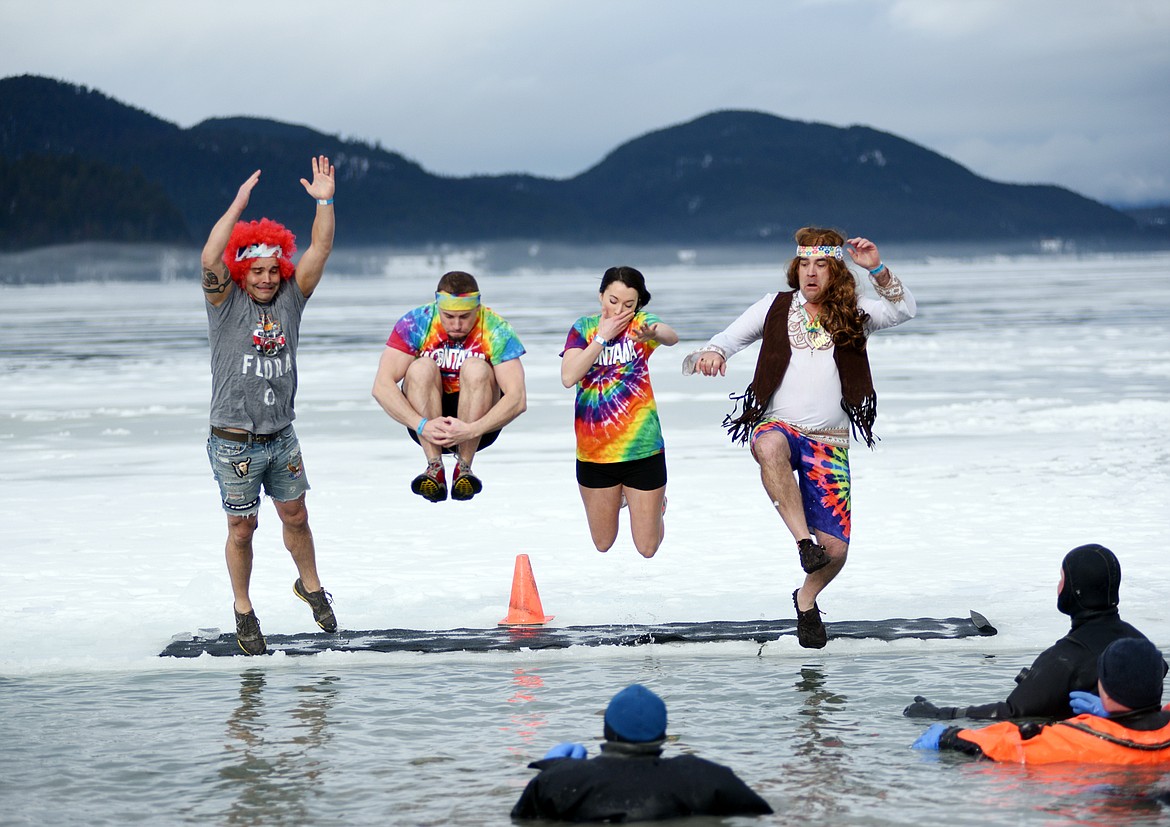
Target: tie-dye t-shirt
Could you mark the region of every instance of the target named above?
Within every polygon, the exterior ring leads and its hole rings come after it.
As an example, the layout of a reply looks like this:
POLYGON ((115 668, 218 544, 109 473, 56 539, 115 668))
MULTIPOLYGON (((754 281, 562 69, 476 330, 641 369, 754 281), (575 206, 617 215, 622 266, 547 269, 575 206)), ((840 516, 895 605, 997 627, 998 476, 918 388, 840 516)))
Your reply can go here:
MULTIPOLYGON (((649 374, 648 359, 659 342, 638 342, 629 336, 630 331, 659 322, 658 316, 639 311, 621 336, 603 349, 595 362, 576 386, 575 423, 578 459, 585 462, 608 463, 631 461, 661 453, 665 447, 649 374)), ((568 334, 564 351, 586 348, 597 332, 600 315, 579 318, 568 334)))
POLYGON ((493 366, 522 356, 526 351, 509 323, 489 308, 481 306, 478 321, 466 338, 459 342, 451 341, 443 327, 435 303, 413 309, 397 321, 386 345, 414 356, 427 356, 438 363, 442 376, 444 393, 457 393, 459 389, 459 371, 465 359, 471 357, 486 359, 493 366))

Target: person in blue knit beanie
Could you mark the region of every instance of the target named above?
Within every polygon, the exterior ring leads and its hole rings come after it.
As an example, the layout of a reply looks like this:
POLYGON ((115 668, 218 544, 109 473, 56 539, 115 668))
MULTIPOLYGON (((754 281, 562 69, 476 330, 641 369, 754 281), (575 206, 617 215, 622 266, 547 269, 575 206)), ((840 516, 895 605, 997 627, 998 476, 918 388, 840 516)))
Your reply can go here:
POLYGON ((541 772, 531 779, 510 814, 517 819, 552 819, 577 822, 602 821, 619 822, 653 820, 694 815, 715 815, 719 816, 771 814, 774 810, 727 767, 692 755, 662 757, 668 720, 666 705, 658 695, 643 685, 633 684, 614 695, 606 709, 600 755, 590 759, 584 744, 564 742, 553 747, 542 759, 528 765, 541 772))

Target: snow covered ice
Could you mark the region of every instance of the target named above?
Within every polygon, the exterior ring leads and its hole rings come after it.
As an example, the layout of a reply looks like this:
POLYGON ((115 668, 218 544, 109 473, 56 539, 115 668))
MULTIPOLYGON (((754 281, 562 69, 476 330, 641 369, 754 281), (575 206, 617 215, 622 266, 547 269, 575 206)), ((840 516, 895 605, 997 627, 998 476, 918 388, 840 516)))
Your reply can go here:
MULTIPOLYGON (((485 491, 472 501, 430 504, 409 493, 408 481, 424 467, 421 452, 369 397, 378 358, 395 319, 430 296, 439 272, 369 276, 339 255, 305 311, 296 424, 312 486, 308 501, 322 578, 343 629, 492 627, 505 616, 515 554, 529 554, 546 612, 560 625, 788 617, 800 572, 792 542, 767 500, 747 450, 730 444, 719 423, 752 374, 755 349, 732 360, 726 378, 682 377, 681 358, 781 281, 779 264, 644 266, 654 310, 684 338, 650 360, 670 471, 666 540, 656 558, 644 561, 633 549, 625 522, 614 549, 601 555, 591 545, 573 474, 572 391, 560 387, 558 355, 572 321, 595 308, 599 269, 478 273, 487 304, 511 321, 524 343, 530 409, 475 461, 485 491)), ((919 299, 919 318, 873 337, 870 347, 879 402, 877 450, 853 446, 854 533, 849 564, 819 601, 828 621, 984 613, 1001 632, 996 638, 930 644, 938 650, 1040 651, 1068 628, 1054 606, 1060 559, 1072 546, 1095 541, 1113 548, 1123 564, 1122 615, 1166 647, 1169 452, 1163 436, 1170 414, 1170 254, 926 257, 886 259, 919 299)), ((210 388, 205 318, 193 254, 187 279, 169 258, 167 280, 0 286, 0 523, 2 534, 0 674, 158 668, 157 654, 176 633, 232 628, 231 592, 223 559, 225 524, 204 449, 210 388)), ((290 591, 296 575, 269 502, 260 514, 251 594, 266 634, 315 631, 309 611, 290 591)), ((830 642, 827 653, 916 646, 915 642, 830 642)), ((796 639, 784 639, 770 651, 797 654, 796 639)))

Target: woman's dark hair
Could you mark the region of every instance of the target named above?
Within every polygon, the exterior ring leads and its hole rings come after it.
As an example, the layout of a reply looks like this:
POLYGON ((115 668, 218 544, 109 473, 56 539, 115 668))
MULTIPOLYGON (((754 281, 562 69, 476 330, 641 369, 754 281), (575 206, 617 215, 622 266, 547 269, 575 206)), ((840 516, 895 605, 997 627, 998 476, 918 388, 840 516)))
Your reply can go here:
POLYGON ((638 295, 637 310, 649 304, 652 296, 646 287, 644 275, 636 269, 628 266, 611 267, 605 271, 600 284, 599 293, 604 293, 607 287, 615 281, 635 290, 638 295))

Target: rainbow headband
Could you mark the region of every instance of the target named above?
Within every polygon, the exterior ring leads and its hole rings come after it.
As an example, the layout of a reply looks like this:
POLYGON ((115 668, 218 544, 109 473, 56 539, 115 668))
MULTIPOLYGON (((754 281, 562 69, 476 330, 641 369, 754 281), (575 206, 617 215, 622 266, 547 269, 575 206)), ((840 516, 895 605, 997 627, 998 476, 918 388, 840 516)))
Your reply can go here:
POLYGON ((238 248, 235 259, 237 262, 249 259, 273 257, 278 259, 282 258, 283 254, 282 248, 277 245, 269 245, 261 243, 249 245, 250 246, 238 248))
POLYGON ((843 260, 843 248, 839 246, 822 245, 818 246, 811 246, 799 245, 797 249, 797 257, 802 258, 834 258, 838 260, 843 260))
POLYGON ((462 312, 477 309, 480 304, 480 292, 475 292, 456 294, 440 291, 435 294, 436 303, 439 309, 450 312, 462 312))

